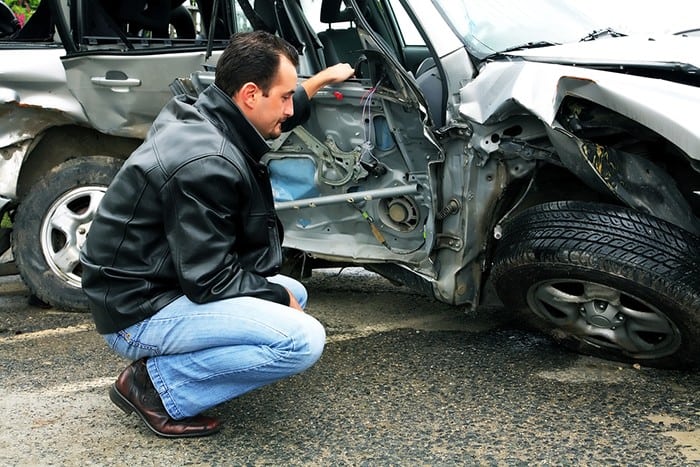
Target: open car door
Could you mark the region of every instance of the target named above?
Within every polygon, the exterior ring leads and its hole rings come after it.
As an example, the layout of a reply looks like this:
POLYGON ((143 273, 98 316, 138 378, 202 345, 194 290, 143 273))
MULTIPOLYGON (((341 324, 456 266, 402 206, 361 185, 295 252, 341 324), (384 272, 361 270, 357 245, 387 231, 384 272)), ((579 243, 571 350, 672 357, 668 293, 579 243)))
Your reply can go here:
MULTIPOLYGON (((278 214, 285 226, 284 246, 303 251, 315 258, 341 262, 398 264, 420 274, 432 275, 430 255, 437 241, 436 222, 437 199, 436 168, 442 164, 442 150, 428 128, 432 126, 424 99, 414 79, 403 67, 354 2, 345 7, 340 1, 321 3, 322 14, 329 15, 328 4, 334 4, 350 27, 343 31, 344 43, 335 43, 341 52, 354 52, 357 58, 355 78, 323 89, 313 98, 311 116, 305 125, 283 135, 272 144, 272 151, 266 157, 276 198, 278 214), (348 39, 351 35, 360 49, 349 51, 348 39)), ((321 35, 327 53, 334 39, 321 35)), ((332 65, 332 54, 325 53, 326 65, 332 65)), ((305 18, 307 25, 316 18, 305 18)))

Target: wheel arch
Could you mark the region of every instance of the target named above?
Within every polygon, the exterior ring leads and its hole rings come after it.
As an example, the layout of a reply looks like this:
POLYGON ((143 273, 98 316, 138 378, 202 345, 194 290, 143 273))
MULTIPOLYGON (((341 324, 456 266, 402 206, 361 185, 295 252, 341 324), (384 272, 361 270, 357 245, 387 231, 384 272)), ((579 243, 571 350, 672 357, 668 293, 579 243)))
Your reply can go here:
POLYGON ((554 126, 547 129, 549 138, 555 148, 561 163, 587 185, 597 192, 610 195, 620 203, 670 222, 700 236, 700 196, 694 193, 700 186, 700 163, 690 157, 668 138, 625 115, 596 102, 579 97, 569 96, 562 100, 554 126))
POLYGON ((44 132, 26 157, 20 170, 17 183, 17 195, 20 200, 25 196, 29 188, 40 178, 53 168, 66 161, 73 158, 100 155, 113 157, 124 161, 143 140, 135 138, 128 138, 108 135, 90 128, 81 127, 76 125, 67 125, 48 129, 44 132))

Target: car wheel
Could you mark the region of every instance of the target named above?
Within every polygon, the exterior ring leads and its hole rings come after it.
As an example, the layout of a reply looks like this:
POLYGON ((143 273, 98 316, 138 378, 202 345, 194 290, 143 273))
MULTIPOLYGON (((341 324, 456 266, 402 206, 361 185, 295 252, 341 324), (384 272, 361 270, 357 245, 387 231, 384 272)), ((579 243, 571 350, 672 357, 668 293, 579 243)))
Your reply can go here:
POLYGON ((18 271, 32 293, 41 300, 54 307, 68 311, 88 311, 87 299, 81 288, 81 265, 78 256, 97 208, 109 184, 121 165, 121 161, 110 157, 96 156, 72 159, 55 167, 32 186, 20 204, 14 218, 12 238, 13 252, 18 271))
POLYGON ((623 207, 579 202, 556 202, 537 206, 524 211, 505 224, 495 255, 492 278, 498 294, 506 306, 531 309, 539 318, 539 323, 566 346, 582 353, 609 359, 667 368, 688 368, 697 366, 700 358, 700 238, 664 221, 623 207))

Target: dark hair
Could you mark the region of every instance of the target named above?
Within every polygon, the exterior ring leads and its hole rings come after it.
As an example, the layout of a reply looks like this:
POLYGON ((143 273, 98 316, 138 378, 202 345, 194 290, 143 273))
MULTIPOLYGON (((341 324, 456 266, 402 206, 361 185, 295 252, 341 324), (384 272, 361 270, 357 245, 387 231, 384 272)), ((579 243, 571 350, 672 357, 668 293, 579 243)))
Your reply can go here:
POLYGON ((264 31, 237 33, 232 36, 229 44, 219 59, 215 70, 215 84, 231 97, 247 82, 252 82, 262 89, 266 96, 278 70, 281 56, 287 57, 294 66, 298 66, 298 54, 295 48, 284 39, 264 31))

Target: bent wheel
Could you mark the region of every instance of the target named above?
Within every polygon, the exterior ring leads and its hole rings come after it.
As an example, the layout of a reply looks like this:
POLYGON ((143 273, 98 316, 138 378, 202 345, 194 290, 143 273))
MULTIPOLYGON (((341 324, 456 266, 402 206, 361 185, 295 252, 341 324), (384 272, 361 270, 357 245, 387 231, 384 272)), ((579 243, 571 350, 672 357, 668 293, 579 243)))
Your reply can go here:
POLYGON ((497 292, 507 306, 530 309, 540 318, 541 324, 566 346, 582 353, 620 361, 637 362, 650 366, 673 368, 695 367, 700 363, 700 239, 673 225, 650 216, 617 206, 578 202, 557 202, 537 206, 522 212, 505 225, 497 248, 492 274, 497 292))

